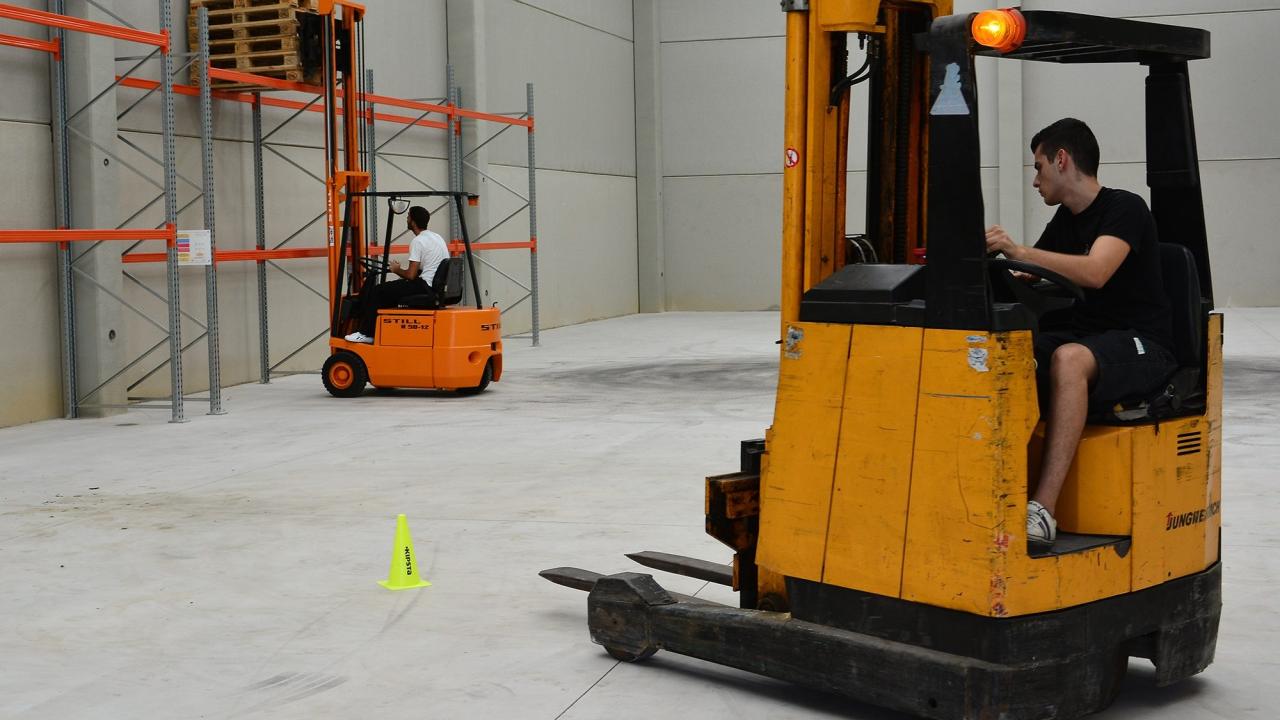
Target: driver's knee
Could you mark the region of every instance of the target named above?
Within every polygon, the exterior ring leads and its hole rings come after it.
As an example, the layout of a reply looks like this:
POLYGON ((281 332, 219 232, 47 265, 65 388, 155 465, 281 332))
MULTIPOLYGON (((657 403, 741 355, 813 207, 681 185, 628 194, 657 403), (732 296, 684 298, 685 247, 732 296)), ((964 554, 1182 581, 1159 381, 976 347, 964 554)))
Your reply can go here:
POLYGON ((1057 348, 1052 354, 1050 364, 1050 376, 1055 384, 1060 384, 1072 382, 1089 382, 1096 376, 1097 368, 1096 360, 1091 350, 1087 347, 1078 343, 1067 343, 1057 348))

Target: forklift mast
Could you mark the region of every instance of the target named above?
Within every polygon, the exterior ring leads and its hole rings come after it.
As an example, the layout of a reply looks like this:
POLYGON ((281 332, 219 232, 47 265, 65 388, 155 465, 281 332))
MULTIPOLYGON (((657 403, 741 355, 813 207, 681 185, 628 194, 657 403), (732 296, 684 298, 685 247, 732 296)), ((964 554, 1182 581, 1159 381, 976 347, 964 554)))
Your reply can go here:
POLYGON ((926 31, 934 18, 952 13, 952 0, 787 0, 782 4, 787 14, 782 283, 781 313, 783 323, 797 320, 803 293, 844 265, 850 87, 864 80, 870 80, 867 135, 868 162, 866 206, 868 240, 882 262, 905 263, 917 260, 916 251, 924 247, 926 171, 922 160, 928 153, 928 121, 922 109, 929 94, 929 68, 915 48, 915 36, 926 31), (856 33, 866 46, 867 62, 853 74, 848 74, 848 35, 856 33))
POLYGON ((360 195, 369 186, 369 172, 363 168, 362 157, 366 150, 366 105, 362 84, 364 73, 363 5, 347 0, 319 0, 318 6, 322 77, 324 100, 326 166, 325 170, 330 314, 332 328, 337 328, 344 283, 349 272, 351 288, 360 288, 363 271, 360 258, 364 252, 364 197, 360 195))

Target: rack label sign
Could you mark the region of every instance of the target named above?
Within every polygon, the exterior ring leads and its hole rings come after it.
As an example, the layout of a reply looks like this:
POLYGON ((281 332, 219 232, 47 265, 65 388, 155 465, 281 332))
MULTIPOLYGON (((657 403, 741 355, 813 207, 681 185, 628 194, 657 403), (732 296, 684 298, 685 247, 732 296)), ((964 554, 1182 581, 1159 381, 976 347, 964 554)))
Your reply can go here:
POLYGON ((176 243, 179 266, 208 266, 212 264, 211 232, 207 230, 179 230, 176 234, 176 243))

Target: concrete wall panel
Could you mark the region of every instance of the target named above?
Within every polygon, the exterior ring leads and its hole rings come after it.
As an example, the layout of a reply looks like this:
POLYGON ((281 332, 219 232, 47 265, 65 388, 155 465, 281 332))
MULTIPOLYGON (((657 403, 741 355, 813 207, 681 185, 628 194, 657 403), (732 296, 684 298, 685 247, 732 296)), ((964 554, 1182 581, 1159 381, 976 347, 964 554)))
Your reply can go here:
POLYGON ((1271 131, 1271 119, 1280 114, 1280 78, 1274 70, 1277 51, 1273 38, 1280 34, 1280 6, 1272 2, 1273 9, 1263 12, 1242 12, 1180 17, 1161 17, 1154 20, 1178 22, 1206 29, 1212 33, 1212 59, 1190 63, 1193 100, 1201 160, 1212 160, 1280 157, 1280 136, 1271 131))
MULTIPOLYGON (((700 0, 694 3, 683 0, 660 0, 660 29, 662 42, 698 41, 715 39, 776 37, 781 39, 785 34, 785 16, 776 2, 743 2, 739 0, 700 0)), ((782 65, 782 56, 777 56, 778 65, 782 65)))
POLYGON ((630 0, 597 0, 585 3, 578 0, 517 0, 522 4, 541 10, 545 12, 627 40, 632 40, 632 4, 630 0))
POLYGON ((1280 174, 1280 160, 1272 159, 1202 163, 1201 168, 1206 210, 1206 217, 1217 305, 1243 307, 1280 305, 1280 284, 1275 281, 1275 269, 1280 267, 1280 245, 1276 241, 1276 228, 1280 226, 1280 209, 1275 201, 1275 183, 1280 174))
POLYGON ((664 184, 667 298, 667 310, 756 310, 777 307, 779 301, 781 238, 781 174, 667 177, 664 184))
MULTIPOLYGON (((61 358, 56 254, 52 245, 0 245, 0 306, 12 310, 8 314, 16 323, 6 326, 12 340, 0 344, 0 426, 19 424, 61 415, 61 358)), ((47 228, 52 226, 54 212, 50 198, 52 179, 51 141, 48 126, 29 123, 0 122, 0 168, 22 168, 23 182, 5 183, 6 191, 0 194, 0 214, 5 228, 47 228)))
MULTIPOLYGON (((537 174, 539 239, 538 249, 541 327, 546 328, 637 312, 637 280, 635 178, 564 172, 542 169, 537 174)), ((485 252, 484 259, 527 285, 529 278, 529 253, 524 249, 485 252)), ((487 302, 497 302, 503 309, 511 306, 525 291, 490 270, 480 273, 487 302)), ((528 240, 528 216, 522 213, 483 239, 487 242, 522 241, 528 240)), ((503 317, 504 334, 523 332, 529 327, 530 313, 527 300, 503 317)), ((489 193, 489 216, 497 221, 511 213, 521 202, 504 193, 489 193)), ((491 165, 494 177, 516 189, 525 187, 526 168, 491 165)))
MULTIPOLYGON (((1204 28, 1212 33, 1213 58, 1190 63, 1193 101, 1201 159, 1208 160, 1280 157, 1280 140, 1274 133, 1258 132, 1260 118, 1274 117, 1280 109, 1280 78, 1274 73, 1256 72, 1273 61, 1274 49, 1267 39, 1280 31, 1280 9, 1261 12, 1237 12, 1206 15, 1162 16, 1149 19, 1204 28)), ((1145 162, 1144 91, 1145 68, 1127 65, 1074 67, 1031 63, 1026 67, 1025 100, 1028 136, 1058 118, 1072 114, 1090 123, 1099 137, 1104 161, 1145 162)))
POLYGON ((664 142, 663 153, 664 171, 667 176, 767 173, 780 171, 783 124, 784 65, 781 61, 786 45, 781 37, 709 42, 663 43, 661 65, 664 142))
MULTIPOLYGON (((0 120, 42 122, 47 124, 50 119, 50 94, 49 75, 50 55, 44 52, 4 46, 0 48, 0 76, 4 77, 4 92, 0 94, 0 120)), ((47 29, 41 26, 9 20, 0 20, 0 33, 39 40, 45 40, 49 37, 47 29)), ((8 4, 40 10, 45 10, 45 0, 17 0, 8 4)))
MULTIPOLYGON (((369 4, 365 22, 366 66, 375 72, 375 89, 378 93, 409 99, 437 99, 446 96, 447 28, 444 0, 382 0, 369 4)), ((395 111, 402 114, 411 111, 395 111)))
MULTIPOLYGON (((512 0, 490 0, 486 17, 485 62, 487 66, 486 94, 477 107, 490 112, 523 111, 526 107, 526 83, 535 83, 538 166, 552 169, 635 176, 633 47, 630 41, 512 0)), ((514 129, 487 147, 489 162, 504 164, 525 164, 527 153, 525 139, 514 129)), ((486 124, 484 138, 501 128, 486 124)), ((464 104, 471 106, 478 104, 464 96, 464 104)))

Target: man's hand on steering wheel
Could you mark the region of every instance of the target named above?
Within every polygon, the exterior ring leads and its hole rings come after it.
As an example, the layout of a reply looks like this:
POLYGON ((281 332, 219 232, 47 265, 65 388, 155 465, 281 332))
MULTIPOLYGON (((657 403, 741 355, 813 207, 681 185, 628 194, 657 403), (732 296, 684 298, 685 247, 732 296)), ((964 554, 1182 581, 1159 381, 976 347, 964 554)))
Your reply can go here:
POLYGON ((1017 259, 1016 255, 1020 247, 1002 227, 998 225, 994 225, 986 230, 986 247, 988 254, 1000 253, 1011 259, 1017 259))

